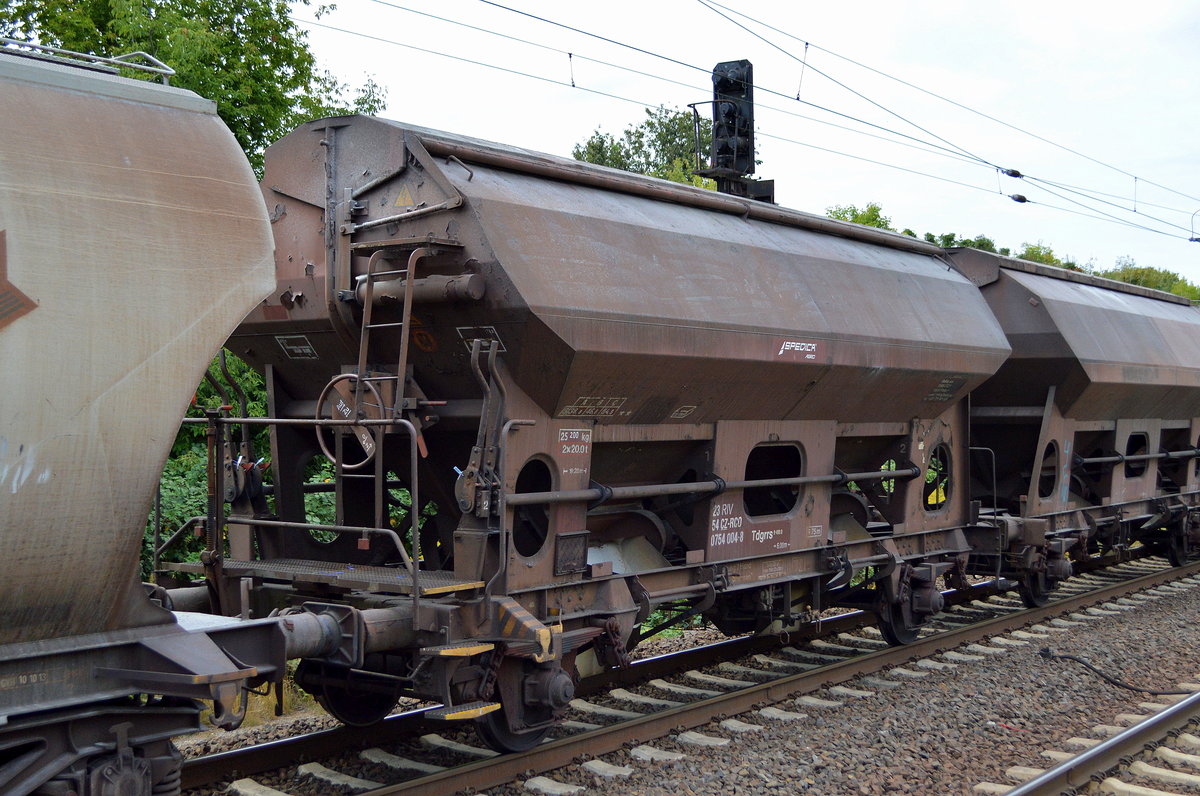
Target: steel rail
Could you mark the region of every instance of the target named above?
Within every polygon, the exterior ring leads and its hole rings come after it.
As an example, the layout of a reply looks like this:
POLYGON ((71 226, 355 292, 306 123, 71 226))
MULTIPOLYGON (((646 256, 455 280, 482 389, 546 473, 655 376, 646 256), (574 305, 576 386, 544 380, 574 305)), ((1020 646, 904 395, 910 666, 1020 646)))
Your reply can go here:
MULTIPOLYGON (((379 745, 420 733, 444 730, 447 724, 423 718, 430 706, 390 716, 381 723, 364 728, 344 726, 184 761, 182 779, 183 789, 202 787, 233 776, 247 776, 330 755, 331 751, 366 745, 379 745)), ((851 662, 868 662, 866 669, 843 670, 849 661, 774 680, 756 687, 684 706, 689 708, 783 683, 794 689, 782 695, 757 696, 757 701, 777 701, 795 693, 809 692, 887 666, 892 656, 905 660, 971 642, 964 634, 979 626, 980 636, 993 635, 1054 615, 1200 571, 1199 562, 1182 569, 1167 569, 1095 591, 1049 603, 1041 608, 1018 612, 960 630, 940 632, 907 646, 856 656, 851 662), (815 685, 800 682, 811 677, 815 685)), ((576 691, 581 698, 611 687, 636 685, 651 679, 756 653, 773 651, 788 643, 851 631, 871 621, 859 610, 816 622, 788 637, 770 636, 740 637, 636 661, 631 666, 583 679, 576 691)), ((472 777, 471 783, 454 784, 454 788, 486 788, 506 783, 527 770, 544 771, 570 763, 580 752, 555 752, 565 743, 572 747, 623 725, 615 726, 545 744, 532 751, 459 766, 445 773, 406 781, 362 796, 381 796, 394 793, 447 793, 452 773, 472 777), (561 760, 545 762, 531 756, 553 751, 561 760), (481 773, 503 762, 506 769, 492 776, 481 773)), ((947 592, 947 604, 964 603, 1000 592, 994 584, 986 581, 965 592, 947 592)), ((635 720, 640 733, 635 740, 648 740, 685 725, 683 720, 668 725, 665 731, 641 730, 645 720, 635 720)), ((588 748, 588 754, 600 754, 622 747, 628 740, 604 741, 604 748, 588 748)), ((713 713, 738 713, 738 707, 723 703, 713 713)), ((685 723, 690 728, 706 722, 706 718, 685 723)))
POLYGON ((1124 764, 1126 758, 1141 751, 1146 746, 1160 742, 1170 733, 1184 728, 1195 721, 1200 713, 1200 691, 1189 697, 1060 764, 1008 792, 1005 796, 1053 796, 1086 786, 1097 776, 1124 764))
POLYGON ((361 796, 390 796, 394 794, 443 794, 468 789, 481 790, 506 784, 528 772, 542 772, 569 765, 582 754, 593 756, 613 752, 630 743, 642 743, 674 732, 699 726, 723 714, 734 715, 843 682, 908 660, 927 656, 990 636, 1010 631, 1040 620, 1200 572, 1200 562, 1128 580, 1107 588, 1067 598, 960 629, 934 634, 908 645, 857 656, 844 662, 769 681, 761 684, 537 746, 531 750, 456 767, 437 773, 371 791, 361 796))
MULTIPOLYGON (((349 748, 367 743, 377 745, 417 733, 444 730, 447 724, 422 718, 432 707, 423 707, 390 716, 378 724, 367 727, 342 726, 187 760, 183 767, 183 789, 201 787, 234 775, 248 775, 289 765, 301 760, 328 756, 331 749, 349 748)), ((584 678, 577 687, 577 695, 582 697, 601 692, 607 687, 633 685, 688 669, 711 665, 717 660, 734 660, 750 654, 777 650, 784 642, 777 636, 746 636, 722 640, 714 643, 634 661, 631 666, 584 678)), ((792 641, 856 629, 864 625, 865 617, 861 611, 851 611, 822 622, 822 631, 791 633, 792 641)))

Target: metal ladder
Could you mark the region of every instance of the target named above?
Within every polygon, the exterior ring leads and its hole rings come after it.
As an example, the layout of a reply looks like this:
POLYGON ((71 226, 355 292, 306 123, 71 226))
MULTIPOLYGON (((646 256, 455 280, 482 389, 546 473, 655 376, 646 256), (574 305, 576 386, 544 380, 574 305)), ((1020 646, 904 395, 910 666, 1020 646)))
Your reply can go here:
MULTIPOLYGON (((353 417, 371 416, 372 412, 364 412, 364 399, 371 398, 379 419, 394 420, 401 417, 405 409, 404 400, 413 297, 414 266, 425 250, 415 249, 409 257, 406 267, 401 269, 377 270, 378 266, 389 259, 385 248, 374 252, 369 259, 366 273, 355 288, 356 293, 361 287, 363 310, 351 411, 353 417), (395 374, 367 375, 372 332, 377 329, 399 329, 399 353, 395 374), (375 284, 385 279, 401 279, 405 283, 402 314, 399 322, 374 323, 373 318, 375 284), (391 384, 393 391, 391 406, 386 405, 381 387, 391 384)), ((383 425, 370 426, 374 449, 361 464, 346 467, 342 453, 345 431, 339 431, 337 438, 336 473, 338 517, 339 524, 344 521, 341 488, 344 479, 371 478, 374 486, 373 513, 374 527, 387 528, 387 472, 383 452, 388 427, 383 425), (355 472, 369 461, 374 461, 374 473, 355 472)), ((414 553, 411 566, 415 583, 419 559, 416 518, 420 510, 417 500, 417 462, 414 456, 410 464, 410 513, 413 517, 414 553)), ((369 549, 369 540, 365 537, 358 542, 361 549, 369 549)), ((410 435, 416 430, 409 427, 410 435)))
MULTIPOLYGON (((384 249, 373 253, 368 262, 367 272, 361 279, 363 294, 363 316, 359 340, 354 411, 358 411, 361 405, 361 396, 364 383, 393 382, 395 386, 394 401, 387 417, 396 417, 402 412, 410 333, 415 264, 421 250, 413 250, 405 269, 375 271, 376 265, 387 259, 384 249), (369 352, 371 331, 384 328, 400 328, 399 354, 395 375, 365 376, 369 352), (404 280, 404 296, 401 320, 397 322, 373 323, 374 285, 382 277, 391 277, 404 280)), ((385 407, 379 406, 381 414, 385 412, 385 407)))

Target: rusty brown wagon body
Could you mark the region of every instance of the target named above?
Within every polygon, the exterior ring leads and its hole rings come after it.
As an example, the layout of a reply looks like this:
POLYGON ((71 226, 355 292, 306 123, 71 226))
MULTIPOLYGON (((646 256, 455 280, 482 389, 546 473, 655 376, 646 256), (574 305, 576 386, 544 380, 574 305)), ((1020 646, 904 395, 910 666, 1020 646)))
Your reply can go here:
MULTIPOLYGON (((419 648, 478 642, 490 651, 453 667, 483 670, 494 660, 521 672, 475 700, 472 672, 437 679, 442 700, 486 703, 526 676, 550 683, 582 647, 618 663, 636 625, 655 604, 687 602, 732 632, 793 620, 827 601, 857 601, 883 611, 886 627, 903 637, 941 604, 934 582, 946 571, 964 572, 968 523, 965 396, 1002 366, 1009 346, 977 289, 924 242, 567 160, 369 118, 347 117, 309 124, 268 149, 263 186, 277 241, 277 289, 242 324, 229 347, 267 372, 273 413, 296 421, 273 432, 276 508, 283 524, 305 521, 304 473, 323 448, 342 462, 333 478, 342 523, 360 528, 386 525, 387 484, 415 488, 439 507, 404 553, 384 534, 315 538, 296 527, 247 523, 236 557, 223 563, 230 603, 235 577, 262 579, 261 609, 339 585, 364 604, 435 588, 454 597, 437 606, 412 599, 411 667, 419 648), (393 565, 391 583, 355 591, 362 578, 317 575, 331 559, 355 567, 393 565), (298 421, 313 417, 366 419, 354 432, 322 442, 298 421), (881 574, 872 589, 835 593, 816 584, 875 564, 881 574), (416 443, 385 427, 392 417, 411 422, 416 443)), ((558 706, 549 687, 492 724, 501 735, 544 726, 558 706)), ((315 690, 348 689, 327 666, 309 678, 315 690)))
MULTIPOLYGON (((1048 560, 1034 567, 1035 591, 1045 591, 1039 579, 1060 577, 1065 553, 1121 552, 1138 542, 1161 545, 1173 560, 1182 562, 1197 530, 1194 516, 1200 482, 1196 456, 1200 438, 1200 311, 1185 298, 1136 286, 970 250, 952 251, 950 260, 977 285, 1003 327, 1014 351, 999 372, 972 394, 972 426, 975 443, 995 452, 995 462, 977 461, 977 496, 1012 516, 1038 520, 1026 527, 1052 537, 1048 560)), ((1014 539, 1029 553, 1028 539, 1014 539)))
POLYGON ((567 708, 579 673, 627 664, 629 649, 648 634, 700 614, 727 632, 781 632, 837 605, 873 611, 890 643, 907 643, 968 575, 991 574, 1035 605, 1080 555, 1120 556, 1140 542, 1181 561, 1195 544, 1200 447, 1200 312, 1167 295, 968 250, 947 251, 911 238, 533 152, 372 118, 344 117, 309 123, 269 148, 260 193, 210 105, 186 93, 0 58, 0 88, 33 114, 1 123, 0 160, 14 179, 0 189, 0 352, 23 365, 0 389, 0 490, 0 529, 17 557, 0 563, 12 618, 0 643, 0 704, 0 745, 14 751, 5 784, 19 793, 55 777, 92 796, 150 781, 167 793, 178 766, 164 739, 195 725, 196 697, 213 698, 221 723, 236 724, 247 686, 281 678, 285 659, 301 658, 296 680, 343 722, 372 724, 406 694, 443 703, 428 718, 476 719, 483 739, 499 750, 535 745, 567 708), (208 409, 209 501, 202 559, 159 572, 158 606, 132 578, 141 526, 179 411, 213 349, 247 310, 227 346, 266 374, 269 418, 231 418, 228 407, 208 409), (75 225, 36 225, 60 196, 89 197, 75 225), (151 759, 115 785, 89 781, 92 762, 151 759), (96 120, 89 129, 68 126, 60 92, 96 120), (270 425, 269 454, 231 431, 270 425), (46 579, 48 563, 98 576, 46 579), (135 724, 128 738, 106 736, 115 715, 135 724), (131 294, 147 296, 144 312, 116 313, 131 294), (83 279, 70 265, 83 251, 96 262, 83 279), (151 692, 164 700, 108 704, 151 692), (270 280, 268 220, 276 251, 270 280), (44 541, 69 530, 53 553, 44 541))

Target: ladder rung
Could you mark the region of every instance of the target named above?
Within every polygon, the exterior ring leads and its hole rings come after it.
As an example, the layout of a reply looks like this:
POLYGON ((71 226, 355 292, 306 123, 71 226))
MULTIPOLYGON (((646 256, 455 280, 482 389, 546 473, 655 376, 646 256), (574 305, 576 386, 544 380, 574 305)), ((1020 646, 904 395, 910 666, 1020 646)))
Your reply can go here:
POLYGON ((372 324, 368 324, 363 327, 366 329, 386 328, 393 327, 400 327, 406 325, 401 322, 393 322, 395 323, 372 324))
POLYGON ((381 376, 373 376, 365 377, 360 380, 364 381, 394 381, 398 379, 398 375, 385 375, 381 376))
POLYGON ((359 278, 372 278, 384 276, 403 275, 407 275, 408 271, 403 269, 399 270, 393 270, 373 272, 365 275, 359 278))

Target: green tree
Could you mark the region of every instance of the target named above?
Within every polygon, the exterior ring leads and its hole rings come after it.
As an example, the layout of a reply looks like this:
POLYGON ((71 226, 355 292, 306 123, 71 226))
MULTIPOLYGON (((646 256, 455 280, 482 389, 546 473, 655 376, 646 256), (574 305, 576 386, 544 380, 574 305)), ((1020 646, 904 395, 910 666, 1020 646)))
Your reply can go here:
MULTIPOLYGON (((985 251, 1007 255, 1009 253, 1009 249, 997 249, 994 241, 990 238, 981 234, 973 238, 965 238, 954 233, 945 233, 937 236, 932 233, 925 233, 924 238, 927 242, 933 243, 944 248, 959 247, 973 248, 985 251)), ((911 230, 905 230, 905 233, 915 235, 911 230)))
POLYGON ((1175 272, 1148 266, 1139 266, 1130 256, 1117 257, 1114 268, 1096 273, 1099 276, 1149 288, 1173 293, 1194 300, 1200 300, 1200 288, 1175 272))
MULTIPOLYGON (((320 71, 301 31, 289 16, 289 4, 284 0, 0 0, 0 34, 81 52, 114 55, 143 50, 176 70, 172 83, 215 101, 220 114, 257 170, 261 167, 261 150, 302 121, 333 111, 377 112, 383 105, 383 91, 372 80, 354 94, 327 72, 320 71)), ((151 79, 144 73, 130 71, 130 76, 151 79)))
MULTIPOLYGON (((190 519, 207 513, 207 456, 206 425, 186 424, 180 427, 159 483, 161 536, 164 541, 190 519)), ((194 418, 204 417, 203 409, 231 405, 233 415, 241 415, 240 399, 236 388, 223 376, 219 357, 210 362, 209 377, 200 382, 186 416, 194 418), (220 390, 213 386, 213 380, 219 385, 220 390)), ((241 359, 226 351, 226 367, 232 380, 247 396, 246 414, 263 417, 266 413, 266 392, 263 377, 241 359)), ((169 562, 196 560, 204 546, 204 539, 186 535, 164 552, 162 560, 169 562)), ((141 566, 144 579, 151 576, 153 558, 155 515, 152 510, 144 530, 141 566)), ((269 433, 266 427, 253 425, 250 429, 253 456, 269 457, 269 433)), ((234 429, 234 456, 240 437, 240 429, 234 429)))
MULTIPOLYGON (((234 354, 225 351, 226 365, 233 383, 224 377, 220 365, 220 355, 211 362, 208 371, 209 377, 201 381, 196 390, 193 403, 184 416, 191 418, 204 418, 204 407, 214 408, 226 405, 232 406, 231 413, 236 416, 241 416, 240 399, 237 392, 237 386, 245 393, 247 404, 247 415, 259 417, 266 415, 266 388, 263 376, 234 354), (221 391, 212 385, 215 380, 221 391)), ((182 426, 176 437, 171 456, 180 456, 197 445, 206 446, 205 425, 188 423, 182 426)), ((269 449, 269 433, 265 426, 252 426, 251 443, 258 456, 264 456, 269 449)))
MULTIPOLYGON (((1040 240, 1036 243, 1025 242, 1016 256, 1020 259, 1087 273, 1115 280, 1176 294, 1200 302, 1200 287, 1175 272, 1148 266, 1139 266, 1130 256, 1117 257, 1113 269, 1097 270, 1091 261, 1082 265, 1067 257, 1060 258, 1054 252, 1051 246, 1040 240)), ((826 214, 832 218, 884 229, 892 230, 890 218, 884 215, 879 204, 873 202, 860 209, 854 205, 836 205, 826 209, 826 214)), ((935 234, 926 232, 921 237, 928 242, 944 248, 969 247, 1008 256, 1011 250, 1006 247, 997 247, 994 240, 982 233, 973 238, 965 238, 954 233, 935 234)), ((901 234, 918 237, 913 230, 906 228, 901 234)))
POLYGON ((960 246, 973 248, 981 250, 1004 255, 1008 255, 1010 251, 1007 247, 998 249, 993 239, 981 234, 972 239, 959 238, 956 245, 960 246))
POLYGON ((1022 244, 1022 249, 1016 256, 1021 259, 1061 267, 1064 263, 1054 253, 1051 247, 1040 240, 1035 244, 1026 242, 1022 244))
POLYGON ((1038 262, 1063 268, 1069 270, 1084 272, 1089 272, 1093 270, 1091 262, 1081 265, 1069 256, 1065 256, 1061 259, 1055 255, 1051 247, 1039 240, 1037 244, 1023 243, 1023 248, 1017 256, 1022 259, 1038 262))
POLYGON ((895 231, 891 224, 891 219, 883 215, 881 206, 877 203, 871 202, 861 209, 852 204, 846 205, 836 205, 826 208, 826 215, 831 218, 886 230, 895 231))
MULTIPOLYGON (((161 542, 165 542, 191 518, 207 514, 207 450, 202 442, 173 452, 167 461, 160 481, 159 492, 161 542)), ((193 535, 184 535, 163 554, 162 561, 177 562, 197 560, 205 545, 204 539, 193 535)), ((149 580, 153 573, 155 512, 151 510, 143 536, 143 546, 140 564, 143 579, 149 580)))
MULTIPOLYGON (((656 109, 645 108, 646 117, 641 123, 628 126, 619 138, 597 128, 588 139, 572 148, 572 155, 578 160, 710 189, 716 187, 712 181, 692 174, 696 161, 697 136, 696 117, 691 111, 675 109, 660 106, 656 109)), ((708 152, 711 147, 711 121, 701 117, 699 121, 699 152, 708 152)))

